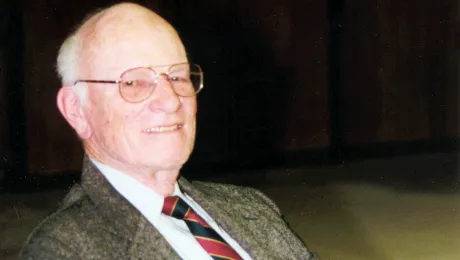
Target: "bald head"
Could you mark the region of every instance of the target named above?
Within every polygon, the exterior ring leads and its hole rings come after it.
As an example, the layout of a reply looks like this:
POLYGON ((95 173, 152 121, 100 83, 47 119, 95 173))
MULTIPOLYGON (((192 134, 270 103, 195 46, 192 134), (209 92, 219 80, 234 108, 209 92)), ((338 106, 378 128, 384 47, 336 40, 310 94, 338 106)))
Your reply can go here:
POLYGON ((91 78, 118 77, 121 72, 131 67, 163 65, 187 61, 185 50, 177 33, 173 27, 159 15, 140 5, 131 3, 121 3, 102 10, 89 17, 72 35, 67 38, 61 47, 58 57, 57 67, 64 86, 73 85, 76 80, 83 78, 91 78), (139 60, 135 57, 145 57, 139 60))
MULTIPOLYGON (((95 54, 99 57, 107 55, 112 56, 133 48, 149 53, 156 52, 159 59, 163 56, 185 55, 185 51, 177 34, 173 27, 162 18, 153 12, 141 6, 134 4, 128 4, 124 3, 113 6, 103 11, 87 22, 78 32, 83 40, 83 55, 91 59, 95 54)), ((161 65, 162 61, 158 60, 149 65, 161 65)))

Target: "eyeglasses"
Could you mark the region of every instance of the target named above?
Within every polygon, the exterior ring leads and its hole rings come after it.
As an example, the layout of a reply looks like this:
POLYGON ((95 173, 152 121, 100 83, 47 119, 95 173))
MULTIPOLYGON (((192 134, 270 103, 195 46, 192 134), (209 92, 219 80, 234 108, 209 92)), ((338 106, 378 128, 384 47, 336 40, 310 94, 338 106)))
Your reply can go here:
MULTIPOLYGON (((189 97, 197 95, 203 87, 203 73, 201 68, 198 64, 182 63, 170 65, 169 66, 167 73, 158 73, 151 67, 139 67, 130 69, 122 73, 119 80, 78 80, 73 84, 75 85, 82 82, 89 83, 119 84, 119 91, 122 98, 131 103, 137 103, 145 100, 152 95, 153 92, 158 83, 158 80, 163 74, 170 83, 174 92, 179 96, 185 97, 189 97)), ((156 66, 160 68, 165 66, 156 66)))

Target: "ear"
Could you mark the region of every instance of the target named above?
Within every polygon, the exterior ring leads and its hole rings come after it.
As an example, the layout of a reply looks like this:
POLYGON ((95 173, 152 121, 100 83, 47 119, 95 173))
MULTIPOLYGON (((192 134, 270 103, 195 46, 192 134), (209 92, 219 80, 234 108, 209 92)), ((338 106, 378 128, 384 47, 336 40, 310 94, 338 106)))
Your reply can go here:
POLYGON ((80 101, 78 96, 74 91, 72 87, 68 86, 62 86, 57 95, 57 105, 61 113, 66 120, 72 127, 82 139, 87 139, 92 135, 92 131, 85 116, 83 112, 83 108, 80 101))

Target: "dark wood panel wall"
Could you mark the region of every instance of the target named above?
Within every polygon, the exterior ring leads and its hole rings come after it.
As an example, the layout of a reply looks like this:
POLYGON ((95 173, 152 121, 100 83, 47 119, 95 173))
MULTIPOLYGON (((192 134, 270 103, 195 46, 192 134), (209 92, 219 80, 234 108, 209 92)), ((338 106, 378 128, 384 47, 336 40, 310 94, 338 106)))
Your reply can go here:
MULTIPOLYGON (((341 26, 340 47, 339 104, 329 103, 329 26, 326 1, 285 1, 281 0, 225 1, 178 0, 174 1, 138 1, 157 11, 174 24, 183 38, 191 59, 205 67, 205 90, 199 95, 199 108, 197 145, 192 160, 199 162, 213 162, 230 161, 242 163, 277 152, 311 149, 327 149, 330 144, 331 109, 339 109, 341 143, 347 145, 355 145, 394 141, 421 140, 458 135, 458 79, 457 75, 458 61, 454 56, 453 28, 455 0, 440 2, 383 0, 367 1, 346 1, 340 16, 341 26)), ((27 159, 30 172, 42 174, 80 170, 82 150, 74 134, 59 114, 55 104, 55 97, 60 84, 53 69, 59 45, 75 25, 90 11, 108 4, 113 1, 52 1, 22 1, 24 40, 24 97, 26 121, 27 159)))
POLYGON ((8 103, 8 92, 7 88, 8 80, 8 61, 6 57, 9 47, 7 43, 8 36, 7 34, 9 22, 9 16, 7 15, 9 10, 8 5, 6 1, 0 1, 0 180, 4 179, 6 168, 6 163, 2 158, 10 158, 11 154, 11 151, 9 139, 9 130, 7 109, 8 103))
POLYGON ((23 99, 24 87, 22 79, 23 35, 21 13, 18 4, 14 1, 2 1, 0 3, 0 181, 4 178, 11 176, 10 172, 24 172, 27 167, 25 160, 26 156, 25 145, 25 135, 23 126, 25 122, 23 110, 23 99))
POLYGON ((292 1, 290 12, 291 16, 291 42, 286 47, 290 48, 287 54, 288 70, 288 77, 283 85, 284 93, 282 97, 285 105, 281 108, 283 121, 279 126, 283 133, 280 140, 279 149, 292 151, 306 149, 326 149, 330 143, 330 113, 328 85, 330 81, 328 77, 329 60, 328 55, 329 37, 328 33, 329 27, 326 1, 292 1))
POLYGON ((344 143, 351 145, 377 142, 421 140, 452 136, 458 136, 458 79, 455 75, 458 59, 455 54, 453 25, 455 17, 456 1, 447 1, 435 2, 426 0, 420 1, 411 0, 401 1, 388 0, 376 1, 349 1, 345 7, 343 21, 342 84, 340 88, 340 116, 344 143))
POLYGON ((449 103, 457 105, 455 110, 449 113, 448 121, 447 119, 448 125, 449 136, 458 136, 460 131, 460 104, 459 100, 460 94, 460 37, 460 4, 457 0, 456 5, 457 10, 454 22, 452 27, 451 25, 451 30, 453 33, 452 39, 453 37, 455 51, 453 56, 455 57, 457 63, 457 67, 455 74, 457 75, 456 80, 457 86, 453 86, 452 89, 449 103))

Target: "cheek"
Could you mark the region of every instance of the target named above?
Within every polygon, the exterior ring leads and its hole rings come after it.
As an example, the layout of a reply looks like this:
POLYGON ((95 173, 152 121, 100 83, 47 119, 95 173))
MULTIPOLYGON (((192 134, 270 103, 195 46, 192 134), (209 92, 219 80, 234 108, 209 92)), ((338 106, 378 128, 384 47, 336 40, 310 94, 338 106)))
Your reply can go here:
POLYGON ((141 114, 142 114, 140 110, 135 110, 131 108, 129 108, 124 110, 124 114, 120 117, 120 121, 118 126, 117 127, 121 130, 119 131, 123 131, 123 134, 127 135, 126 138, 132 140, 136 139, 137 134, 140 130, 142 127, 142 122, 147 120, 143 120, 141 114))
POLYGON ((187 117, 189 120, 194 122, 196 118, 197 110, 197 104, 196 99, 192 99, 188 100, 185 100, 183 104, 185 115, 186 113, 187 117))
POLYGON ((186 113, 188 117, 192 117, 195 118, 197 111, 197 105, 196 98, 191 98, 189 99, 184 99, 182 105, 183 103, 183 108, 185 113, 186 113))
POLYGON ((195 139, 196 131, 196 112, 197 114, 196 102, 194 101, 195 102, 190 102, 186 110, 186 114, 188 123, 187 136, 188 140, 192 146, 193 144, 195 139))
POLYGON ((125 119, 123 115, 116 109, 113 109, 118 106, 109 106, 106 102, 98 104, 93 103, 94 107, 99 106, 91 112, 92 121, 92 125, 95 133, 102 139, 112 139, 121 132, 125 128, 124 124, 125 119))
POLYGON ((141 117, 140 116, 141 112, 140 111, 136 111, 132 110, 124 113, 123 120, 128 124, 132 123, 130 124, 136 123, 136 124, 141 121, 141 117))

